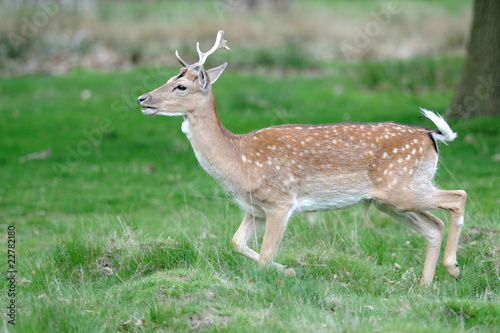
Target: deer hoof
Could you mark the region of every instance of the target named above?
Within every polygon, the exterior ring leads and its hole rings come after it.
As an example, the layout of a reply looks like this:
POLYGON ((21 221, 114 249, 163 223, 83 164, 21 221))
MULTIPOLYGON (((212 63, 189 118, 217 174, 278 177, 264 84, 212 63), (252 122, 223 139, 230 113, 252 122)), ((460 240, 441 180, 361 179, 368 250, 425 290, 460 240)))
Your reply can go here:
POLYGON ((460 276, 460 272, 458 262, 455 261, 455 262, 449 264, 445 264, 444 266, 447 273, 452 277, 457 280, 458 280, 460 276))
POLYGON ((304 276, 300 271, 295 269, 288 266, 284 266, 283 271, 286 276, 294 277, 298 278, 302 278, 304 276))

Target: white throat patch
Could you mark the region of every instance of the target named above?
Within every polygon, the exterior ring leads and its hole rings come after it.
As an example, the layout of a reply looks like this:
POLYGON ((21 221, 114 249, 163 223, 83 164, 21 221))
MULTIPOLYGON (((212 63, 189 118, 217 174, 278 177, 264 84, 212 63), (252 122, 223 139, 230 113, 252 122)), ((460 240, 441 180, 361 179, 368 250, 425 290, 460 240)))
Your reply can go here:
POLYGON ((189 140, 190 136, 189 123, 187 116, 184 116, 184 120, 181 127, 182 132, 188 137, 189 140))

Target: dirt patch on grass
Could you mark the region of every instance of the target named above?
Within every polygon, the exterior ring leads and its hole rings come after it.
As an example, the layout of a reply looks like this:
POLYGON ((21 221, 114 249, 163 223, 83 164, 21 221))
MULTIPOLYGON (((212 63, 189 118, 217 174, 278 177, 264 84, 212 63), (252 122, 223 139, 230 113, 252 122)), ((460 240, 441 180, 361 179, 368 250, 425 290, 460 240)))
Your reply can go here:
POLYGON ((200 330, 206 328, 212 327, 214 325, 221 326, 219 325, 225 326, 230 320, 230 316, 217 314, 217 310, 211 307, 207 307, 203 312, 192 315, 188 319, 191 329, 196 330, 200 330))

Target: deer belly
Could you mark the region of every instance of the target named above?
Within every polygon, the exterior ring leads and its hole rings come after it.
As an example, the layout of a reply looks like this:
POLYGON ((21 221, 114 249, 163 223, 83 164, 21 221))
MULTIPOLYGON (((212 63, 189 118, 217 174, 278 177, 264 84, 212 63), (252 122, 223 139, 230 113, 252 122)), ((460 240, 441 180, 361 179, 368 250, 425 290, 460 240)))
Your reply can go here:
POLYGON ((338 175, 326 177, 320 181, 310 181, 306 183, 307 185, 300 188, 295 199, 294 213, 340 209, 352 206, 362 201, 370 199, 371 182, 366 172, 360 172, 340 176, 338 175))
POLYGON ((343 196, 328 198, 306 198, 298 199, 295 206, 293 210, 293 214, 297 214, 305 212, 320 211, 340 209, 352 206, 362 201, 369 199, 368 195, 353 195, 349 196, 343 196))

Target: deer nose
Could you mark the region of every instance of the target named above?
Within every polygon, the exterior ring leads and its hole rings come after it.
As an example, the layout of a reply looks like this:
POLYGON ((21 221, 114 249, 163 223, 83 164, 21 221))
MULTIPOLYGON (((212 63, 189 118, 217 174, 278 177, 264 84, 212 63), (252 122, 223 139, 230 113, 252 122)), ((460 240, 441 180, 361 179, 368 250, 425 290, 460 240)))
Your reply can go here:
POLYGON ((137 100, 138 104, 141 105, 141 103, 148 99, 149 97, 149 95, 148 94, 144 94, 140 96, 139 96, 137 100))

